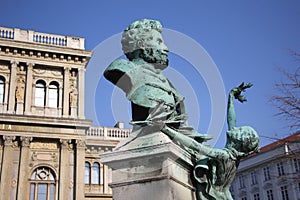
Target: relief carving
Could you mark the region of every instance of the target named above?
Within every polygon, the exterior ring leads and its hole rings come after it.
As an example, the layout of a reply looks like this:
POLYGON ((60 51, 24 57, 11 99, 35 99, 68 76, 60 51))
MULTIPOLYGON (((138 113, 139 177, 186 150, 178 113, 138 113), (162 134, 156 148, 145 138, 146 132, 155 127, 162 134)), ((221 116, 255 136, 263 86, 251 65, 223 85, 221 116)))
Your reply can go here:
POLYGON ((30 142, 31 142, 33 138, 31 137, 27 137, 21 136, 20 139, 22 143, 21 143, 23 147, 29 147, 30 146, 30 142))
POLYGON ((16 140, 16 136, 10 136, 4 135, 3 138, 5 147, 6 146, 14 146, 15 145, 14 142, 15 138, 16 140))
POLYGON ((24 103, 24 99, 25 85, 25 81, 24 77, 20 76, 17 80, 16 93, 16 99, 17 103, 24 103))
POLYGON ((30 149, 42 149, 53 150, 57 150, 57 148, 58 148, 56 143, 49 143, 35 142, 31 142, 30 145, 30 149))
POLYGON ((55 71, 57 70, 53 71, 55 70, 51 71, 52 75, 56 77, 62 77, 62 72, 60 71, 55 71))
POLYGON ((47 71, 44 69, 33 69, 34 73, 39 74, 43 74, 47 71))
POLYGON ((77 107, 78 96, 77 83, 77 75, 75 71, 73 70, 71 71, 70 84, 70 92, 69 96, 70 102, 70 107, 77 107))
POLYGON ((57 153, 43 152, 33 152, 32 157, 32 161, 50 161, 57 162, 57 153))
POLYGON ((60 139, 61 147, 62 148, 67 148, 68 150, 72 150, 73 148, 73 143, 72 145, 71 140, 65 139, 60 139))
POLYGON ((76 141, 77 148, 81 148, 79 147, 84 148, 86 147, 86 142, 83 140, 76 140, 76 141))
POLYGON ((3 72, 9 73, 10 72, 9 67, 9 66, 4 65, 0 65, 0 71, 3 72))

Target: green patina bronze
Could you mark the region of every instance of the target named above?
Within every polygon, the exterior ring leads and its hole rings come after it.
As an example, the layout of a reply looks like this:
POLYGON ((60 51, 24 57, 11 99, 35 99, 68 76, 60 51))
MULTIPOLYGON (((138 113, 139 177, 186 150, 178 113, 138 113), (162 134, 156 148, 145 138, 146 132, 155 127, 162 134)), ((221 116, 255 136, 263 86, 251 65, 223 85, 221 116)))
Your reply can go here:
POLYGON ((238 99, 242 103, 247 100, 241 93, 252 86, 252 84, 243 84, 230 90, 228 101, 227 116, 228 129, 226 146, 222 149, 217 149, 201 143, 211 138, 210 135, 197 133, 190 127, 185 126, 187 117, 184 104, 184 98, 172 85, 162 72, 168 65, 168 49, 164 43, 161 35, 162 27, 159 21, 145 19, 134 22, 123 32, 122 39, 122 47, 125 54, 129 61, 121 59, 115 61, 105 70, 104 75, 107 79, 120 88, 126 93, 126 97, 131 101, 133 131, 136 135, 160 131, 166 134, 173 140, 187 150, 195 159, 195 166, 192 172, 194 183, 196 190, 196 195, 198 200, 207 199, 217 200, 222 199, 227 200, 232 198, 229 189, 238 167, 240 159, 254 152, 258 152, 259 138, 255 130, 248 126, 236 127, 236 118, 234 106, 234 99, 238 99))
POLYGON ((184 102, 184 98, 172 85, 162 72, 168 65, 168 48, 164 43, 161 35, 162 27, 159 21, 145 19, 134 22, 123 32, 121 41, 123 50, 128 60, 120 59, 111 63, 109 67, 105 70, 104 75, 107 79, 120 88, 126 93, 126 97, 131 101, 133 133, 147 130, 148 132, 159 131, 164 125, 164 129, 171 129, 190 136, 201 142, 212 138, 205 134, 201 134, 194 132, 192 128, 185 126, 187 117, 184 102))

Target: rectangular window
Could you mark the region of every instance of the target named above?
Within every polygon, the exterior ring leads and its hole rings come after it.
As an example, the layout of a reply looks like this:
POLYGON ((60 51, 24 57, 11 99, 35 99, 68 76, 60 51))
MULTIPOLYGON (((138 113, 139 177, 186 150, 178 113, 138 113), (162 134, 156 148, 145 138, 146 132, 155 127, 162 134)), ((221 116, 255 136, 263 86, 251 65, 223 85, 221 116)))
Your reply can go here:
POLYGON ((265 167, 264 169, 263 167, 264 177, 264 181, 266 181, 270 180, 270 171, 269 167, 265 167))
POLYGON ((259 193, 255 193, 257 194, 254 194, 253 198, 254 196, 254 200, 260 200, 259 193))
POLYGON ((242 199, 240 200, 247 200, 247 197, 242 197, 242 199))
POLYGON ((288 192, 287 187, 288 186, 282 186, 281 188, 281 192, 282 200, 289 200, 288 192))
POLYGON ((244 181, 245 177, 243 176, 239 176, 239 182, 240 188, 245 188, 245 179, 244 181))
POLYGON ((30 187, 30 200, 34 200, 35 186, 35 184, 31 184, 30 187))
POLYGON ((273 193, 274 192, 270 189, 271 190, 267 190, 267 200, 274 200, 273 193))
POLYGON ((295 172, 300 172, 300 159, 293 159, 294 163, 295 172))
POLYGON ((40 200, 47 200, 47 184, 38 184, 38 188, 37 199, 40 200))
POLYGON ((50 200, 55 200, 55 185, 53 184, 50 185, 49 199, 50 200))
POLYGON ((49 89, 49 99, 48 106, 53 108, 57 108, 58 106, 58 94, 57 90, 53 89, 49 89))
POLYGON ((254 172, 251 172, 251 181, 252 185, 258 184, 257 183, 257 178, 256 171, 252 171, 254 172))
POLYGON ((0 102, 1 104, 4 103, 4 94, 5 88, 3 87, 5 87, 4 83, 5 82, 0 79, 0 102))
POLYGON ((284 169, 283 163, 281 162, 277 163, 278 176, 281 176, 285 174, 284 169))
POLYGON ((44 88, 38 88, 37 86, 35 96, 35 106, 39 106, 43 107, 45 104, 45 92, 44 88))

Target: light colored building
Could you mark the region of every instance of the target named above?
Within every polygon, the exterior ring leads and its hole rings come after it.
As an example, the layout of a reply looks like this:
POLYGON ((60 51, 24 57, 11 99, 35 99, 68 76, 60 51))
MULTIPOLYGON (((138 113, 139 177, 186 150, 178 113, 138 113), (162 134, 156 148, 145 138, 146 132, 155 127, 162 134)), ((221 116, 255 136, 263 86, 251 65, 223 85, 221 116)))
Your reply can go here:
POLYGON ((84 38, 56 35, 14 28, 0 27, 0 200, 7 200, 58 200, 111 199, 111 191, 108 185, 110 178, 110 170, 101 164, 99 157, 99 152, 110 151, 122 139, 130 135, 130 130, 121 126, 113 128, 103 127, 91 127, 91 121, 84 118, 84 82, 86 66, 93 53, 84 49, 84 38))
POLYGON ((300 132, 297 133, 277 141, 261 148, 260 152, 241 161, 239 168, 234 181, 231 187, 231 191, 235 200, 299 200, 300 198, 300 132))

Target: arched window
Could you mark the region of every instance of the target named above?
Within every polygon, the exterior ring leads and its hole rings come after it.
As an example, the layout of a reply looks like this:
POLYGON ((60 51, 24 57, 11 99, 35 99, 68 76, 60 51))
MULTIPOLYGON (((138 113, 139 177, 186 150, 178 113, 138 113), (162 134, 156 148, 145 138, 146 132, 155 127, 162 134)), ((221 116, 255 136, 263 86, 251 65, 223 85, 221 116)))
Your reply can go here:
POLYGON ((59 89, 58 91, 59 86, 57 82, 51 82, 49 86, 49 97, 48 106, 53 108, 57 108, 58 106, 58 100, 59 94, 58 96, 59 92, 59 89))
POLYGON ((100 164, 98 162, 94 162, 96 163, 93 163, 92 170, 91 183, 94 184, 100 184, 100 164))
POLYGON ((46 88, 46 85, 44 81, 40 80, 36 82, 35 95, 35 106, 39 106, 44 107, 45 105, 46 88))
POLYGON ((90 184, 91 169, 90 163, 89 162, 85 162, 85 166, 84 177, 84 183, 86 184, 90 184))
POLYGON ((3 104, 4 102, 5 88, 5 78, 1 76, 0 77, 0 104, 3 104))
POLYGON ((30 200, 55 200, 56 185, 56 181, 55 174, 52 169, 51 169, 47 167, 39 167, 34 170, 34 171, 31 176, 30 183, 30 200))

